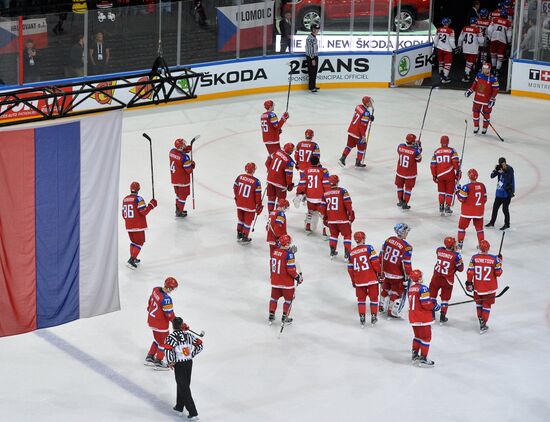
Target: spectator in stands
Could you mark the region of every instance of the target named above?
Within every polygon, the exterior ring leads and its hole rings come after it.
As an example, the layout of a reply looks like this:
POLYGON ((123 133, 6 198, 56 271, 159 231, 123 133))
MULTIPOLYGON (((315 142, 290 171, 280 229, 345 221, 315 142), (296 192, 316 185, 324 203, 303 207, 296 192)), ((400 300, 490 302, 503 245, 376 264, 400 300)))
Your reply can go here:
POLYGON ((292 33, 292 23, 291 19, 292 13, 288 11, 284 13, 284 17, 279 24, 279 28, 281 36, 280 47, 280 52, 284 54, 287 50, 291 53, 291 42, 292 36, 296 33, 296 29, 292 33))
POLYGON ((471 18, 474 17, 477 19, 479 19, 480 15, 479 16, 480 5, 480 1, 476 0, 474 2, 473 0, 472 6, 469 11, 466 20, 467 24, 469 23, 471 18))
POLYGON ((27 83, 40 81, 40 64, 41 60, 37 50, 35 48, 33 39, 26 39, 25 48, 23 55, 24 83, 27 83))
POLYGON ((79 77, 84 76, 84 36, 80 35, 77 42, 72 46, 70 52, 67 65, 65 69, 65 75, 68 77, 79 77))
POLYGON ((108 73, 108 67, 110 59, 110 49, 104 42, 104 37, 102 32, 97 32, 95 35, 95 40, 89 47, 89 60, 91 65, 91 69, 93 74, 101 74, 108 73))
POLYGON ((533 21, 529 21, 529 27, 526 32, 522 38, 520 48, 521 51, 520 56, 521 59, 525 59, 532 60, 534 57, 535 50, 536 26, 533 21))

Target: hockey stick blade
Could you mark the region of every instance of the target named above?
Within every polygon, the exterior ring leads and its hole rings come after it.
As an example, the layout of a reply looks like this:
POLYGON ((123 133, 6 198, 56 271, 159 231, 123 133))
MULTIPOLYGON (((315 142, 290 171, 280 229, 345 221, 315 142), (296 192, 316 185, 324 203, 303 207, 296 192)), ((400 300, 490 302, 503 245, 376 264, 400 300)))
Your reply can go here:
POLYGON ((190 144, 191 146, 193 145, 195 141, 199 139, 201 135, 197 135, 191 140, 190 144))
MULTIPOLYGON (((472 303, 476 301, 472 299, 473 300, 469 300, 458 302, 452 303, 447 306, 453 306, 468 303, 472 303)), ((505 293, 509 290, 509 286, 505 286, 505 287, 499 294, 495 296, 495 298, 499 298, 505 293)))
POLYGON ((190 329, 188 331, 193 334, 199 337, 204 337, 205 333, 204 329, 203 331, 202 329, 200 333, 198 333, 196 332, 190 329))
POLYGON ((148 140, 150 142, 152 141, 150 136, 148 134, 144 133, 141 135, 148 140))

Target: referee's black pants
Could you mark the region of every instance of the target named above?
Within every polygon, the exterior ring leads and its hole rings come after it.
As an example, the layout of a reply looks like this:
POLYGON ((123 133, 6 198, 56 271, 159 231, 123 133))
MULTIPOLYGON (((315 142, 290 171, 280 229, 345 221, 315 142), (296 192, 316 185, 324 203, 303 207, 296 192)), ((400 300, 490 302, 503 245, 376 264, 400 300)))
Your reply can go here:
POLYGON ((314 90, 316 87, 316 82, 318 66, 318 56, 311 58, 308 56, 306 56, 306 59, 308 71, 308 78, 309 76, 308 84, 309 90, 314 90), (315 61, 315 65, 312 64, 313 61, 315 61))
POLYGON ((490 223, 494 224, 497 218, 498 211, 502 205, 505 218, 505 225, 510 227, 510 219, 509 206, 511 201, 511 197, 509 196, 505 198, 499 197, 495 197, 492 212, 490 223))
POLYGON ((190 386, 193 360, 184 361, 176 362, 174 369, 177 386, 177 391, 176 410, 182 411, 186 408, 190 416, 194 416, 198 415, 191 393, 190 386))

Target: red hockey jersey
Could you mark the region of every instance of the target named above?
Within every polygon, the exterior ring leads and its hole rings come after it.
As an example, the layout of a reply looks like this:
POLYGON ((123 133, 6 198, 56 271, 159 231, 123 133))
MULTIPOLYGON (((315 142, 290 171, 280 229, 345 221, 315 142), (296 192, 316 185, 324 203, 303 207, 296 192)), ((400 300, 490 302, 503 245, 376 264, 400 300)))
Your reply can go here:
POLYGON ((283 235, 287 234, 286 220, 286 216, 284 212, 280 210, 275 210, 270 212, 267 225, 266 224, 267 236, 267 243, 271 245, 277 245, 278 239, 283 235))
POLYGON ((370 245, 358 245, 350 252, 350 256, 348 260, 348 272, 353 284, 358 287, 372 285, 378 283, 378 276, 380 273, 380 265, 379 258, 374 248, 370 245))
POLYGON ((490 100, 494 100, 499 92, 499 84, 498 80, 495 76, 491 75, 487 76, 480 72, 476 77, 470 89, 472 91, 475 93, 474 98, 474 102, 479 104, 486 105, 488 104, 490 100))
POLYGON ((450 250, 449 250, 444 247, 439 247, 436 251, 436 263, 434 267, 434 275, 438 274, 442 277, 452 286, 454 282, 454 276, 455 272, 462 272, 464 268, 462 258, 460 253, 450 250))
POLYGON ((286 189, 292 184, 294 162, 290 156, 282 150, 278 150, 266 159, 267 177, 267 183, 281 188, 286 189))
POLYGON ((412 283, 408 291, 409 311, 409 322, 414 326, 421 326, 430 325, 434 323, 433 309, 436 303, 430 298, 430 291, 428 287, 419 283, 412 283))
POLYGON ((234 196, 237 209, 245 211, 255 212, 257 208, 261 203, 262 190, 260 181, 256 177, 246 174, 241 174, 236 179, 234 183, 234 196))
POLYGON ((323 193, 330 189, 329 177, 329 173, 327 169, 320 166, 310 167, 300 173, 300 181, 297 190, 297 194, 305 194, 308 201, 312 203, 321 203, 323 193))
POLYGON ((448 174, 452 174, 452 178, 457 178, 459 167, 459 158, 458 154, 454 148, 448 147, 440 147, 435 150, 431 162, 430 167, 432 176, 440 178, 448 174))
POLYGON ((350 222, 350 218, 353 210, 351 197, 345 188, 339 187, 332 187, 322 195, 321 202, 321 212, 328 221, 329 224, 347 223, 350 222))
POLYGON ((364 138, 369 124, 371 120, 371 114, 367 107, 362 104, 356 106, 352 120, 348 128, 348 134, 356 138, 364 138))
POLYGON ((500 258, 492 254, 480 253, 472 256, 467 273, 467 278, 469 282, 473 282, 475 292, 481 295, 495 293, 498 288, 498 283, 497 279, 502 273, 502 266, 500 258))
POLYGON ((171 297, 163 291, 161 287, 155 287, 149 299, 147 310, 148 314, 148 324, 154 331, 169 332, 169 322, 173 320, 175 317, 173 310, 173 305, 171 297))
POLYGON ((422 158, 422 151, 420 147, 412 145, 408 145, 403 143, 397 147, 398 158, 396 174, 401 177, 407 179, 415 178, 417 174, 417 163, 421 162, 422 158))
POLYGON ((282 118, 279 121, 277 115, 273 112, 264 112, 261 116, 261 127, 263 140, 264 144, 279 144, 280 135, 283 126, 287 119, 282 118))
POLYGON ((186 153, 175 148, 170 150, 169 157, 170 162, 171 182, 174 186, 190 186, 190 175, 193 171, 193 164, 189 157, 186 153))
POLYGON ((470 218, 483 218, 485 206, 487 199, 487 195, 485 185, 480 182, 470 182, 460 188, 457 194, 457 197, 462 204, 461 207, 461 217, 470 218))
POLYGON ((320 150, 318 145, 316 142, 304 140, 299 142, 296 147, 294 155, 295 160, 296 164, 296 168, 302 171, 312 166, 311 165, 310 161, 312 156, 316 156, 320 158, 320 150))
POLYGON ((122 204, 122 216, 125 221, 126 230, 130 232, 137 231, 144 231, 147 227, 146 215, 154 208, 145 203, 144 199, 135 193, 133 193, 124 197, 122 204))
POLYGON ((390 236, 384 243, 381 250, 382 262, 382 270, 385 278, 396 280, 404 278, 404 275, 408 275, 412 270, 411 264, 413 248, 407 241, 396 236, 390 236))
POLYGON ((295 257, 293 253, 289 250, 280 248, 277 248, 272 251, 270 258, 271 282, 272 287, 286 289, 294 288, 295 284, 295 279, 298 275, 296 268, 295 257))

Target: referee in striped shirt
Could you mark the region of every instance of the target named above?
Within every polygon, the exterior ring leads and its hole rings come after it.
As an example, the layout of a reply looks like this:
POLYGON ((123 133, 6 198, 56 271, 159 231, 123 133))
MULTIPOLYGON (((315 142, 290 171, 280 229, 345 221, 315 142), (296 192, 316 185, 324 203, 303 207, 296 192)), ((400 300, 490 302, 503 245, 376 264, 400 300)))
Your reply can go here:
POLYGON ((318 66, 318 44, 317 35, 319 31, 319 26, 316 24, 311 24, 311 32, 308 36, 306 40, 306 58, 308 70, 309 82, 309 88, 310 92, 315 93, 320 89, 316 85, 317 72, 318 66))
POLYGON ((187 408, 188 414, 188 420, 198 420, 198 414, 191 393, 190 387, 193 359, 195 356, 203 350, 202 340, 194 336, 187 332, 189 328, 179 316, 172 320, 173 331, 167 338, 165 343, 166 355, 169 367, 174 369, 177 386, 177 400, 173 410, 181 416, 183 416, 183 410, 187 408))

